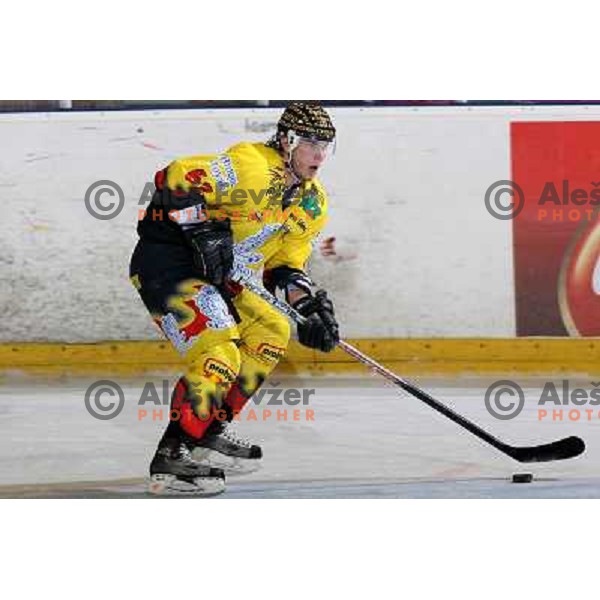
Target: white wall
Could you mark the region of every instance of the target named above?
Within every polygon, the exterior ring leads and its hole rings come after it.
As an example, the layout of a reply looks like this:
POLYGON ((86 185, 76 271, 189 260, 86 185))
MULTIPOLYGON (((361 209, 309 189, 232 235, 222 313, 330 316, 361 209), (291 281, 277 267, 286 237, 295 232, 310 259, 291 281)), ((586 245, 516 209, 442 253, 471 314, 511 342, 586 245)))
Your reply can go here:
MULTIPOLYGON (((316 259, 312 274, 329 288, 335 298, 345 335, 352 337, 513 337, 515 325, 510 222, 494 220, 484 209, 484 192, 493 181, 510 178, 508 126, 511 120, 600 120, 599 107, 490 108, 396 108, 334 109, 333 114, 339 133, 338 150, 322 174, 333 203, 328 231, 337 235, 340 253, 357 257, 337 263, 316 259)), ((240 140, 264 140, 270 135, 280 111, 271 109, 64 113, 0 115, 0 198, 2 202, 0 249, 0 341, 143 339, 158 337, 127 277, 129 256, 136 240, 137 199, 154 172, 178 155, 219 151, 240 140), (125 209, 115 220, 99 221, 87 214, 83 199, 89 184, 101 179, 115 180, 126 193, 125 209)))

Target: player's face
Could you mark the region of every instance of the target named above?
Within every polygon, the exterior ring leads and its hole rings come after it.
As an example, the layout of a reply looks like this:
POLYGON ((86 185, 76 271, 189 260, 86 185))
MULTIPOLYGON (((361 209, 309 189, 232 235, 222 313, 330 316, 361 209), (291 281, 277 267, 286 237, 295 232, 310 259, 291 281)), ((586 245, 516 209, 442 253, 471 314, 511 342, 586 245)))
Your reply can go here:
MULTIPOLYGON (((297 174, 304 179, 311 179, 317 176, 319 169, 327 157, 331 144, 327 142, 301 138, 297 146, 292 153, 292 159, 294 168, 297 174)), ((288 140, 284 140, 284 150, 288 150, 285 146, 288 140)))

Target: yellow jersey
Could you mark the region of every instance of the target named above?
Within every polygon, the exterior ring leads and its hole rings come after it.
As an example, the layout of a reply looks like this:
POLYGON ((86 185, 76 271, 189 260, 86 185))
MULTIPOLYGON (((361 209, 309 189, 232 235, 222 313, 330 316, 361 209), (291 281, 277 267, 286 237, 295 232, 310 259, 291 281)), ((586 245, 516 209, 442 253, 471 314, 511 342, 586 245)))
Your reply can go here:
POLYGON ((220 155, 197 155, 176 160, 166 169, 165 184, 169 190, 184 199, 194 192, 204 201, 184 208, 175 208, 169 211, 169 218, 185 229, 207 219, 230 219, 235 243, 235 253, 243 253, 248 266, 256 269, 262 267, 271 269, 282 265, 303 270, 312 250, 313 242, 327 221, 328 200, 324 189, 317 179, 306 180, 291 190, 286 190, 284 162, 278 151, 262 143, 239 143, 220 155))

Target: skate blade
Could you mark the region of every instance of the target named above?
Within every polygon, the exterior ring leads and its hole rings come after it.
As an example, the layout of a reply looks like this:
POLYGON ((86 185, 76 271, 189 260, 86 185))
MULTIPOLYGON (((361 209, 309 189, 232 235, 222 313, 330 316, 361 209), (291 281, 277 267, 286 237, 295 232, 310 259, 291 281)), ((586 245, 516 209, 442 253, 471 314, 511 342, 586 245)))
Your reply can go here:
POLYGON ((262 459, 248 459, 237 457, 233 457, 225 455, 210 449, 202 448, 195 448, 192 453, 193 459, 203 465, 215 468, 219 468, 223 470, 227 476, 238 475, 249 475, 259 470, 262 465, 262 459))
POLYGON ((225 492, 226 488, 225 481, 220 478, 206 478, 200 477, 195 479, 193 483, 182 480, 173 475, 162 474, 158 474, 150 477, 148 481, 148 492, 153 495, 166 496, 183 496, 206 497, 216 496, 225 492))

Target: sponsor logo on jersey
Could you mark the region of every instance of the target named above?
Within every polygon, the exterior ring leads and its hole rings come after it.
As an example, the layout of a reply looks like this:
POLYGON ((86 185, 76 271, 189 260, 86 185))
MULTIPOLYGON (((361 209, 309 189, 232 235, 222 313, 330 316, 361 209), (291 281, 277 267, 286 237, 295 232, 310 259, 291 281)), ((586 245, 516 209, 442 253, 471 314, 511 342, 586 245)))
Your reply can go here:
POLYGON ((308 225, 305 220, 300 217, 293 211, 290 211, 288 218, 289 222, 294 224, 304 233, 306 233, 308 229, 308 225))
POLYGON ((269 359, 278 361, 282 359, 285 354, 285 349, 280 347, 275 346, 267 343, 261 343, 257 350, 259 355, 263 356, 269 359))
POLYGON ((260 264, 264 257, 260 252, 256 252, 257 249, 262 247, 276 232, 282 229, 283 225, 278 222, 273 224, 267 224, 256 233, 249 236, 235 245, 234 252, 236 260, 246 266, 260 264))
POLYGON ((210 170, 220 192, 228 188, 232 188, 236 186, 238 182, 238 177, 230 157, 226 155, 222 155, 210 162, 210 170))
POLYGON ((233 382, 236 380, 236 374, 230 367, 221 361, 213 358, 208 358, 203 365, 206 376, 217 375, 221 381, 233 382))
POLYGON ((264 255, 255 249, 262 247, 277 231, 284 228, 283 224, 279 223, 275 223, 266 225, 256 233, 248 237, 234 246, 234 265, 232 271, 232 279, 240 281, 254 276, 254 272, 252 268, 257 268, 264 259, 264 255))
POLYGON ((312 219, 316 219, 322 214, 321 203, 319 199, 317 191, 315 189, 311 189, 303 195, 302 199, 300 202, 299 206, 304 209, 305 212, 309 214, 312 219))

